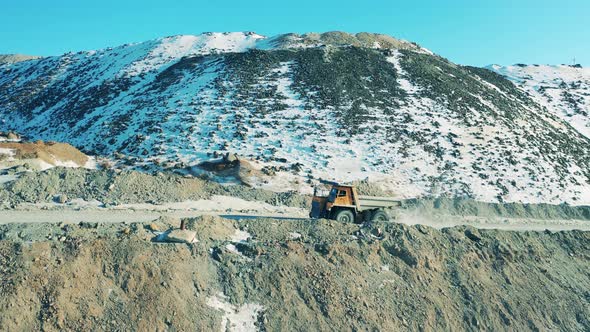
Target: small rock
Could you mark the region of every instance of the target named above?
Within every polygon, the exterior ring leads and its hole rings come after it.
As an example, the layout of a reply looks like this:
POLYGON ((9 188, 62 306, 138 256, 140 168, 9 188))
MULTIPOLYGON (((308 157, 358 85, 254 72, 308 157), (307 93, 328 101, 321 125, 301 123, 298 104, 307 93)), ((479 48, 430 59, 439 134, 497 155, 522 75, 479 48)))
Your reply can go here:
POLYGON ((239 161, 239 157, 234 153, 228 153, 225 158, 227 162, 229 162, 231 163, 239 161))
POLYGON ((466 229, 464 233, 465 233, 466 237, 475 242, 479 242, 481 241, 481 237, 478 233, 478 232, 472 229, 466 229))
POLYGON ((373 230, 373 235, 377 237, 381 237, 383 234, 380 228, 377 228, 373 230))
POLYGON ((63 194, 59 194, 61 195, 57 195, 55 201, 60 204, 65 204, 68 200, 68 199, 67 195, 63 194))
POLYGON ((79 225, 80 228, 90 229, 93 228, 98 228, 98 223, 94 222, 80 222, 79 225))

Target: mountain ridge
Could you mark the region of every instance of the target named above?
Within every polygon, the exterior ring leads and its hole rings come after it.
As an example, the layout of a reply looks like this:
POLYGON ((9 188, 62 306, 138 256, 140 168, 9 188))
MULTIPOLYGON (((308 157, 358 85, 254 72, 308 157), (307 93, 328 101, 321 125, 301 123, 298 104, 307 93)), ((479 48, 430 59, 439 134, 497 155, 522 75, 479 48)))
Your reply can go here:
MULTIPOLYGON (((252 31, 244 32, 204 32, 197 34, 182 34, 166 36, 139 42, 126 43, 119 46, 133 46, 143 44, 172 42, 178 40, 187 39, 196 40, 200 39, 209 41, 234 42, 238 39, 253 41, 249 46, 252 48, 266 50, 270 49, 297 48, 327 46, 344 46, 348 45, 353 46, 377 48, 385 48, 408 49, 430 53, 430 51, 421 47, 416 43, 411 42, 385 34, 365 32, 351 33, 340 31, 332 31, 321 33, 312 32, 299 34, 300 33, 285 33, 269 36, 262 35, 252 31)), ((79 51, 91 53, 111 49, 114 47, 106 47, 93 50, 79 51)), ((216 50, 223 51, 231 51, 233 50, 221 47, 216 50)), ((236 50, 237 51, 243 51, 246 49, 236 50)))
POLYGON ((33 60, 41 58, 41 56, 35 56, 20 54, 0 54, 0 65, 14 63, 24 61, 33 60))

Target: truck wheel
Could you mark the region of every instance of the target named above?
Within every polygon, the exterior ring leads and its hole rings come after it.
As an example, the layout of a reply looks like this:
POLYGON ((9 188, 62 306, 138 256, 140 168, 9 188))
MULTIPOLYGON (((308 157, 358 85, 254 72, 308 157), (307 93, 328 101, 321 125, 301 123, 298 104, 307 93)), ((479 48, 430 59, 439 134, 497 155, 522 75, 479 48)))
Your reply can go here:
POLYGON ((380 210, 376 211, 375 211, 371 217, 371 221, 374 222, 384 222, 389 221, 389 217, 384 211, 380 210))
POLYGON ((371 221, 372 214, 371 211, 365 211, 361 213, 363 214, 362 215, 361 222, 366 223, 371 221))
POLYGON ((351 210, 344 209, 336 212, 335 216, 335 220, 341 222, 346 222, 344 223, 350 222, 354 222, 354 215, 351 210))

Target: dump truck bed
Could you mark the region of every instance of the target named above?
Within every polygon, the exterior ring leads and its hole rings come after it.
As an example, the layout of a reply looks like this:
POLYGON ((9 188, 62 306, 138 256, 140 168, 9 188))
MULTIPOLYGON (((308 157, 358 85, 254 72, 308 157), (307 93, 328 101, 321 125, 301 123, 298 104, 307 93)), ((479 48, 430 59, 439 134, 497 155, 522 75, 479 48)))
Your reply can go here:
POLYGON ((359 195, 358 197, 361 211, 374 209, 394 207, 395 206, 400 206, 400 201, 390 197, 368 196, 359 195))

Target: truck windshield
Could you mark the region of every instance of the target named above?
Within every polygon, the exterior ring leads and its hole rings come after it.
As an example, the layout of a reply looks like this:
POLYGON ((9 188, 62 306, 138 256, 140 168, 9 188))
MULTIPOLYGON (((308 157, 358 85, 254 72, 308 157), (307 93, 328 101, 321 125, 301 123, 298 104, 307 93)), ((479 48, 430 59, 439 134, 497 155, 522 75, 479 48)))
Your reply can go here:
POLYGON ((332 188, 330 192, 327 200, 329 201, 327 202, 335 202, 335 199, 338 193, 338 189, 334 188, 332 188))

